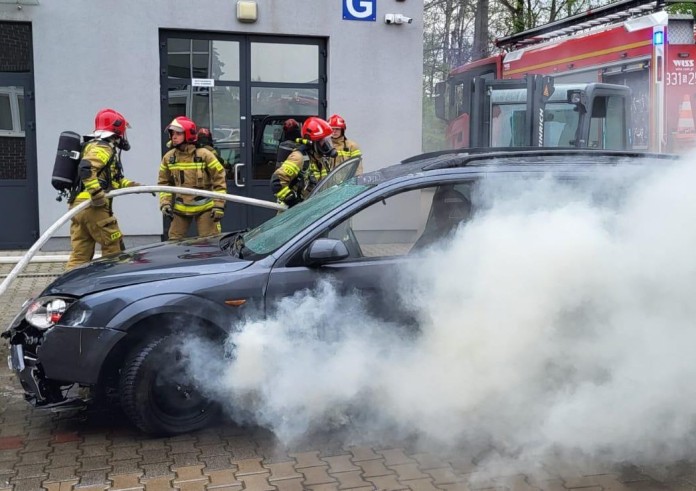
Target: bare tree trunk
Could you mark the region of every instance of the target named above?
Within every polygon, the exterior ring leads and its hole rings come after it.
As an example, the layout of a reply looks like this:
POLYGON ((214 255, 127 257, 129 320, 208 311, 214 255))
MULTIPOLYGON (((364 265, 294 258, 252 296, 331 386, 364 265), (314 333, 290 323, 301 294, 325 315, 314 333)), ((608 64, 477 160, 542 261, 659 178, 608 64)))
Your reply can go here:
POLYGON ((489 45, 488 41, 489 35, 489 0, 477 0, 475 19, 473 44, 472 51, 472 60, 477 60, 487 57, 489 53, 489 45))
POLYGON ((451 41, 450 36, 452 23, 453 9, 453 0, 446 0, 444 10, 444 17, 445 15, 444 24, 443 49, 443 59, 444 65, 450 67, 452 55, 451 50, 451 41))

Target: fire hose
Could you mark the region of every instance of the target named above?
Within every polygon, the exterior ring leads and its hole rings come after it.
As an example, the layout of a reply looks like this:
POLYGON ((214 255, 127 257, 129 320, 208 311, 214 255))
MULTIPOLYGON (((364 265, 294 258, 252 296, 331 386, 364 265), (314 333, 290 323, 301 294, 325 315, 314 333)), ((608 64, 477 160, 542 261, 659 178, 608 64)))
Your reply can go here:
MULTIPOLYGON (((278 210, 286 210, 286 206, 278 203, 240 196, 218 193, 210 191, 171 186, 145 185, 109 191, 106 195, 107 199, 123 195, 160 192, 167 192, 179 194, 202 196, 217 199, 278 210)), ((17 276, 21 273, 33 257, 61 226, 82 210, 91 205, 88 199, 72 208, 49 227, 22 257, 0 285, 0 296, 4 293, 17 276)))

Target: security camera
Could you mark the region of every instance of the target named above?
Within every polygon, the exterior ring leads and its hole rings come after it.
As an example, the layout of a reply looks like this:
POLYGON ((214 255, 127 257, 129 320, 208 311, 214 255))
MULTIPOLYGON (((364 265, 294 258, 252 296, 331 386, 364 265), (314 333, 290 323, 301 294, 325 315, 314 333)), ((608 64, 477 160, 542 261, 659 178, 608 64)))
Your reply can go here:
POLYGON ((413 19, 409 17, 405 16, 401 14, 397 14, 396 18, 396 22, 397 24, 408 23, 408 24, 412 23, 413 19))
POLYGON ((412 23, 413 19, 409 17, 405 16, 401 14, 385 14, 385 24, 397 24, 412 23))

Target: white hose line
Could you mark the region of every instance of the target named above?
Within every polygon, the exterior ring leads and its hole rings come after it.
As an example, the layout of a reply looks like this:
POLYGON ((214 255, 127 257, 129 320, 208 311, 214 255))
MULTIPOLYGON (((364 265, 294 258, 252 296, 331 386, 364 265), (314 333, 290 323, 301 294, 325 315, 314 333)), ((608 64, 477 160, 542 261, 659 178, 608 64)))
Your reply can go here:
MULTIPOLYGON (((202 190, 171 186, 145 185, 115 190, 106 193, 107 199, 128 194, 137 194, 159 192, 167 192, 179 194, 202 196, 234 202, 278 210, 285 210, 286 206, 277 203, 251 198, 202 190)), ((79 204, 67 212, 48 228, 24 255, 0 285, 0 296, 6 291, 9 286, 27 265, 31 259, 61 226, 82 210, 91 205, 89 199, 79 204)))

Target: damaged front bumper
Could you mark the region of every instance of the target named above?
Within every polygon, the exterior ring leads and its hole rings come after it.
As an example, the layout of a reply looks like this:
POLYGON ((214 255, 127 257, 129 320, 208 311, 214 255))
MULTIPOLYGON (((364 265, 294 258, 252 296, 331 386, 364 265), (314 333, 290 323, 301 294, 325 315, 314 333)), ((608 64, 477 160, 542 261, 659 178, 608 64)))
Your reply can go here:
POLYGON ((37 409, 47 409, 53 411, 60 411, 85 407, 90 400, 89 391, 78 390, 82 387, 94 387, 98 382, 100 372, 104 359, 112 348, 125 333, 109 329, 77 326, 56 325, 46 330, 40 330, 30 325, 24 318, 26 304, 1 337, 9 340, 8 366, 16 375, 24 391, 24 399, 37 409))
POLYGON ((35 356, 25 354, 22 345, 12 344, 10 348, 10 355, 8 355, 8 367, 15 372, 24 391, 25 400, 35 407, 41 409, 49 409, 53 411, 78 409, 86 406, 87 401, 79 397, 68 397, 60 384, 46 379, 42 369, 35 356))

